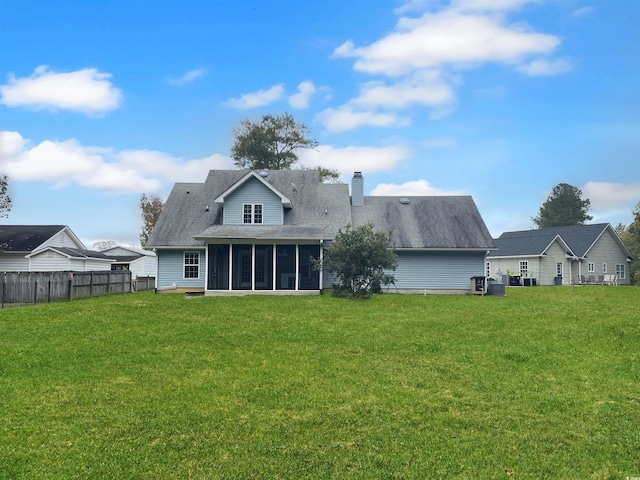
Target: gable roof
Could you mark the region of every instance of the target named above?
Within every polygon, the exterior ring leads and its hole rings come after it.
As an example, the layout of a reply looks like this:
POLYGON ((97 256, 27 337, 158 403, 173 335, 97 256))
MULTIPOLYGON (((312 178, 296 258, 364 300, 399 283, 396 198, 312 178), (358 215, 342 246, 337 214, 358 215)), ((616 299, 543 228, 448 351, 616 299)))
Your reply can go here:
POLYGON ((80 241, 67 226, 63 225, 0 225, 0 244, 7 245, 2 249, 7 252, 31 252, 40 247, 61 231, 66 229, 70 236, 80 245, 83 245, 80 241))
POLYGON ((111 259, 100 252, 90 250, 55 246, 48 246, 36 252, 26 255, 27 258, 42 254, 43 252, 50 251, 54 251, 69 258, 82 259, 89 259, 111 261, 111 259))
POLYGON ((608 222, 598 224, 578 225, 509 232, 505 232, 495 240, 498 250, 489 256, 539 256, 545 253, 549 245, 558 237, 567 248, 567 253, 577 257, 584 258, 596 242, 606 231, 610 231, 620 247, 629 258, 634 258, 608 222))
POLYGON ((291 200, 266 180, 269 174, 268 170, 263 170, 259 173, 253 170, 248 172, 245 176, 235 183, 213 200, 216 204, 223 204, 226 197, 238 189, 249 180, 254 178, 259 181, 280 198, 284 207, 291 208, 291 200))
POLYGON ((143 256, 156 256, 152 251, 131 247, 121 246, 117 245, 100 251, 101 253, 110 257, 111 258, 120 258, 122 255, 127 257, 132 256, 138 257, 143 256), (127 254, 119 254, 113 252, 119 250, 123 250, 129 253, 127 254))
MULTIPOLYGON (((333 238, 338 230, 351 222, 348 184, 324 184, 320 182, 318 170, 266 170, 267 176, 255 175, 282 199, 286 198, 292 207, 286 210, 284 216, 284 225, 278 227, 279 231, 272 229, 267 233, 268 226, 253 228, 243 226, 223 225, 223 205, 214 201, 234 191, 248 179, 255 178, 253 174, 249 176, 246 170, 211 170, 204 183, 179 183, 175 184, 144 248, 183 247, 204 247, 204 238, 214 236, 240 238, 254 238, 253 234, 275 238, 300 238, 295 230, 302 227, 316 229, 312 232, 313 238, 333 238)), ((309 232, 304 230, 302 238, 308 238, 309 232)))
POLYGON ((391 241, 394 248, 431 249, 453 249, 486 250, 495 249, 493 240, 471 196, 378 197, 374 196, 365 196, 364 205, 351 207, 354 227, 359 226, 368 222, 373 222, 377 230, 391 234, 391 241))
POLYGON ((339 230, 349 225, 357 226, 370 222, 374 223, 377 230, 390 233, 394 247, 400 249, 448 249, 487 250, 496 249, 493 240, 471 196, 424 197, 399 197, 365 197, 363 206, 352 207, 347 184, 321 184, 318 170, 269 170, 262 174, 237 170, 212 170, 204 183, 179 183, 175 185, 144 248, 203 248, 206 240, 211 238, 246 239, 333 239, 339 230), (217 203, 252 178, 257 178, 280 196, 285 207, 288 201, 292 208, 285 208, 283 225, 223 225, 223 204, 217 203))

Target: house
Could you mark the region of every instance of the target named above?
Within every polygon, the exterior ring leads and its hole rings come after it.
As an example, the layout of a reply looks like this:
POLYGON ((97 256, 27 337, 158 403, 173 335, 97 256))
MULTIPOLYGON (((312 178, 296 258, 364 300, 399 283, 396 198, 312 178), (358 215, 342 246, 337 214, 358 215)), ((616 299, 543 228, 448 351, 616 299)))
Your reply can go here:
POLYGON ((498 249, 487 256, 487 275, 491 277, 514 274, 536 280, 536 285, 599 283, 615 281, 619 284, 629 284, 629 264, 634 258, 610 224, 606 223, 579 225, 531 230, 506 232, 494 241, 498 249))
POLYGON ((111 267, 112 270, 128 270, 132 272, 132 279, 136 279, 139 276, 151 276, 155 277, 157 274, 157 261, 156 254, 152 251, 130 247, 116 246, 101 251, 102 254, 113 260, 111 267))
POLYGON ((60 225, 0 225, 0 271, 7 272, 34 271, 87 271, 110 270, 112 261, 99 252, 88 250, 68 226, 60 225))
POLYGON ((313 270, 312 260, 319 259, 338 231, 349 225, 358 226, 372 221, 377 230, 390 233, 393 247, 398 256, 395 284, 389 290, 395 292, 446 293, 470 293, 470 277, 484 275, 485 254, 495 246, 471 196, 431 197, 386 197, 364 196, 364 178, 360 172, 354 173, 351 196, 347 184, 322 184, 317 170, 212 170, 203 183, 176 183, 144 248, 155 250, 158 261, 157 290, 203 291, 208 295, 259 293, 282 294, 316 294, 333 286, 335 279, 331 272, 313 270))

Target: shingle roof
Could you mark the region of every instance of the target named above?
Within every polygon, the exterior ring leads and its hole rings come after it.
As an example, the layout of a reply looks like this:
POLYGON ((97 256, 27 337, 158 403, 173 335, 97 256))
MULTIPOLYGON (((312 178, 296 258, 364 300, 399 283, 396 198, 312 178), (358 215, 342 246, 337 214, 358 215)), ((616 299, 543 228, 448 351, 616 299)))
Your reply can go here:
POLYGON ((494 249, 494 242, 471 196, 388 197, 365 196, 363 206, 352 207, 353 225, 358 226, 368 222, 374 223, 377 230, 391 234, 392 244, 397 248, 456 249, 494 249))
POLYGON ((3 250, 9 252, 30 252, 34 250, 66 227, 63 225, 0 225, 0 245, 5 244, 3 250))
POLYGON ((269 170, 265 179, 292 203, 292 208, 285 209, 284 226, 266 226, 223 225, 222 206, 214 203, 215 199, 248 174, 246 170, 210 171, 205 183, 179 183, 175 185, 149 238, 146 248, 205 246, 205 238, 251 238, 332 239, 338 231, 350 224, 356 226, 372 221, 378 230, 392 233, 392 242, 396 248, 455 249, 494 249, 493 240, 471 196, 429 197, 409 197, 409 203, 400 203, 400 197, 365 197, 364 206, 352 208, 347 184, 322 184, 317 170, 269 170))
POLYGON ((37 255, 41 252, 46 251, 49 249, 56 251, 73 258, 89 258, 101 260, 111 260, 111 258, 104 255, 100 252, 91 250, 55 246, 51 246, 32 254, 27 256, 37 255))
MULTIPOLYGON (((247 174, 247 170, 212 170, 204 183, 176 183, 145 246, 149 248, 172 246, 196 247, 205 245, 203 240, 193 238, 203 234, 213 227, 224 236, 230 235, 230 230, 222 228, 222 206, 214 203, 215 199, 247 174)), ((267 181, 291 200, 294 207, 285 211, 284 222, 287 236, 280 238, 291 238, 294 233, 293 226, 308 227, 329 232, 321 238, 332 238, 339 229, 350 223, 348 186, 344 184, 320 184, 318 170, 268 170, 267 181)))
MULTIPOLYGON (((558 236, 563 240, 570 249, 571 253, 579 257, 584 257, 591 247, 607 228, 613 228, 607 223, 566 226, 532 230, 505 232, 495 240, 498 251, 491 254, 491 256, 533 256, 542 255, 554 239, 558 236)), ((618 243, 626 250, 619 238, 618 243)))

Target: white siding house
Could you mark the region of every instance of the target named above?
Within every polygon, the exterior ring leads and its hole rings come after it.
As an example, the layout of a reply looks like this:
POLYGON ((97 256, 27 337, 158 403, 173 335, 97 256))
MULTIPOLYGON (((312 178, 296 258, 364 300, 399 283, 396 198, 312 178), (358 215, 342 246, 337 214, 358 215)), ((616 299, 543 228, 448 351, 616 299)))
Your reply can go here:
POLYGON ((2 225, 0 229, 0 244, 4 245, 0 253, 0 271, 8 272, 25 271, 87 271, 110 270, 112 261, 98 252, 88 250, 68 226, 60 225, 2 225))
POLYGON ((496 277, 521 274, 525 277, 535 278, 538 285, 556 285, 601 284, 605 283, 630 284, 629 265, 634 258, 610 224, 599 224, 579 225, 503 233, 495 242, 498 249, 487 256, 487 269, 490 275, 496 277), (522 268, 526 265, 526 273, 522 268))

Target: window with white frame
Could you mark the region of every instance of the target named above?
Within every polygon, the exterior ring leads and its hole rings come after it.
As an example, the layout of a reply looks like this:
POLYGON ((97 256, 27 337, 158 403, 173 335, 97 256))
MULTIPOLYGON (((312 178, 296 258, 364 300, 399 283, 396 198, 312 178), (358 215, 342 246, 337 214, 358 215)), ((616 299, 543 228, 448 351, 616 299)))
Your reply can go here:
POLYGON ((519 264, 520 274, 523 276, 527 276, 528 270, 528 261, 520 261, 519 264))
POLYGON ((617 275, 619 279, 625 279, 626 277, 626 268, 624 264, 616 264, 615 269, 616 267, 616 275, 617 275))
POLYGON ((588 272, 592 273, 595 272, 595 263, 593 262, 588 262, 588 272))
POLYGON ((243 224, 263 224, 263 204, 243 204, 243 224))
POLYGON ((188 251, 184 253, 184 278, 199 278, 199 252, 192 252, 188 251))
POLYGON ((607 274, 607 263, 603 263, 602 265, 602 269, 603 273, 607 274))
POLYGON ((563 275, 563 263, 561 262, 557 262, 556 265, 556 276, 558 277, 562 277, 563 275))

